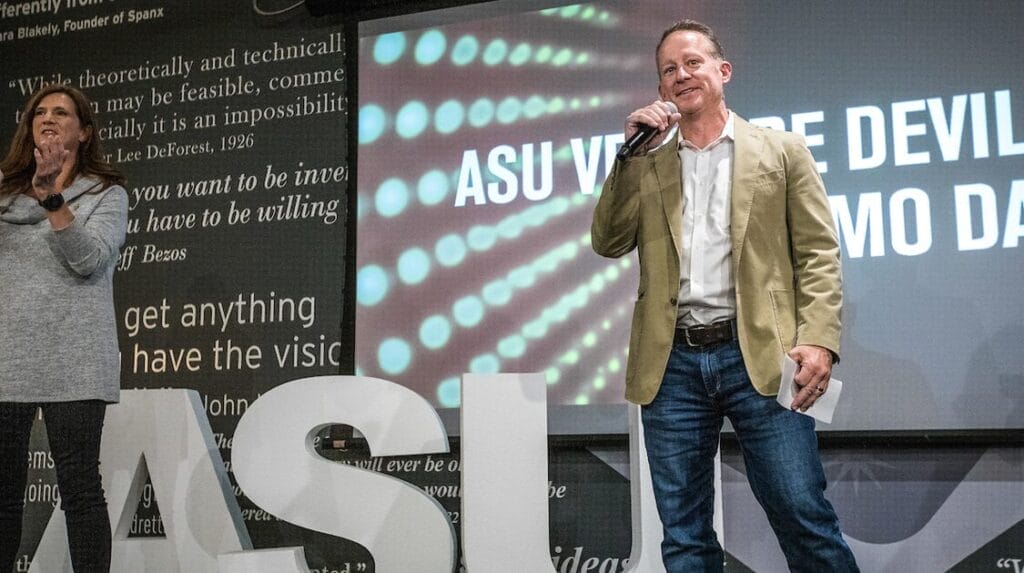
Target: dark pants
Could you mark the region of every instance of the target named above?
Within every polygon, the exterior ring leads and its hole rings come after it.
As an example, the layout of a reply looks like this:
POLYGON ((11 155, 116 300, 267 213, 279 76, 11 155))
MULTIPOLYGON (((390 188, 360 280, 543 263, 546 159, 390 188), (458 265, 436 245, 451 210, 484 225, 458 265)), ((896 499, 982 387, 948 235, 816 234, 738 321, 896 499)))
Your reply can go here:
POLYGON ((29 436, 37 408, 41 408, 46 425, 49 443, 55 466, 62 509, 65 513, 72 566, 76 573, 108 572, 110 567, 111 529, 99 469, 100 440, 106 406, 105 402, 94 400, 50 403, 22 403, 0 402, 0 516, 0 572, 7 573, 13 569, 20 544, 28 461, 29 436))
POLYGON ((656 501, 664 528, 663 559, 668 573, 723 571, 723 551, 712 528, 714 459, 724 416, 730 417, 741 447, 750 486, 765 511, 792 572, 858 572, 854 557, 842 537, 835 512, 824 496, 826 481, 819 458, 813 419, 781 407, 772 396, 762 396, 752 387, 737 341, 712 346, 690 347, 677 341, 671 353, 661 387, 654 401, 642 409, 646 443, 656 501))

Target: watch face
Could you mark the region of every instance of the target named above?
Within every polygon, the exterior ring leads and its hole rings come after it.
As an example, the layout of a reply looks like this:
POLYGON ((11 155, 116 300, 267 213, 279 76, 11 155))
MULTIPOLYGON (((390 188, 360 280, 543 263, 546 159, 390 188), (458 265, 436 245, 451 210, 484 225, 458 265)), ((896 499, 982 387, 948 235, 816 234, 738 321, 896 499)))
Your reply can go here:
POLYGON ((57 211, 64 203, 64 199, 62 195, 58 193, 48 195, 45 199, 44 199, 39 202, 43 208, 49 211, 57 211))

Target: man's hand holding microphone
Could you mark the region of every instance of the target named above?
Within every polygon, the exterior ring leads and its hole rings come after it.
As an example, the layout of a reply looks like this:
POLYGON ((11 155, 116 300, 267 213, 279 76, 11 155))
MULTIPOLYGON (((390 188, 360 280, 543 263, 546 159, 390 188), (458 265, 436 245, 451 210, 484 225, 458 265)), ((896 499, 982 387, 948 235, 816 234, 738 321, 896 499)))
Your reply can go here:
POLYGON ((625 142, 618 151, 617 158, 622 161, 628 156, 645 153, 649 150, 655 148, 662 143, 672 127, 681 119, 681 115, 674 103, 658 100, 649 105, 634 111, 627 117, 624 130, 625 142))

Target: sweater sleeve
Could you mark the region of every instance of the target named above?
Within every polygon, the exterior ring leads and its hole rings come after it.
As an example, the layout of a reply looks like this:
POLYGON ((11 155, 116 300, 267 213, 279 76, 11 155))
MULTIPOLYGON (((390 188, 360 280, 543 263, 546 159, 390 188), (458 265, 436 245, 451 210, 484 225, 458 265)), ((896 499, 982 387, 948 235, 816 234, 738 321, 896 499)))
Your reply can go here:
POLYGON ((114 186, 108 189, 91 214, 83 219, 78 217, 68 227, 54 232, 60 250, 71 268, 80 276, 87 277, 118 256, 119 249, 124 242, 126 233, 128 206, 128 195, 122 186, 114 186))

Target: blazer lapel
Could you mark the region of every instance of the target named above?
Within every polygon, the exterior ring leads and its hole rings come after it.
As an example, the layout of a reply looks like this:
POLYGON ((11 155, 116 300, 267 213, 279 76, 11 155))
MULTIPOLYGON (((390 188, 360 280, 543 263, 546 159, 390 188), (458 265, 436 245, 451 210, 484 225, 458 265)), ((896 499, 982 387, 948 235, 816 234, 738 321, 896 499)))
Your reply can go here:
MULTIPOLYGON (((678 153, 678 145, 669 142, 653 154, 654 166, 660 188, 665 217, 671 234, 678 259, 681 255, 682 192, 680 177, 681 169, 678 153)), ((678 137, 677 133, 670 136, 674 140, 678 137)))
POLYGON ((738 268, 740 256, 745 239, 755 191, 752 186, 743 184, 745 177, 755 173, 763 144, 763 136, 740 117, 734 115, 734 154, 730 208, 731 212, 730 218, 732 245, 732 260, 734 268, 738 268))

